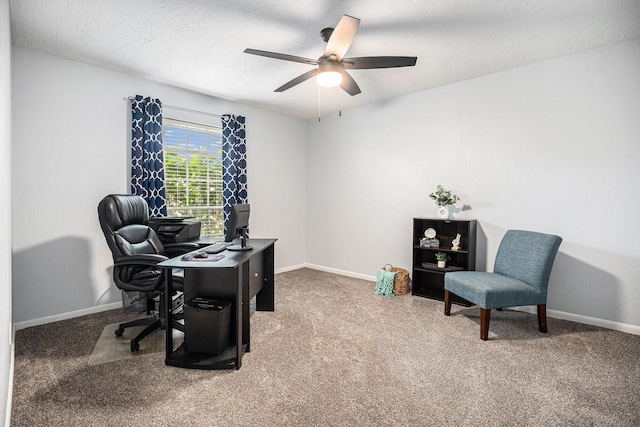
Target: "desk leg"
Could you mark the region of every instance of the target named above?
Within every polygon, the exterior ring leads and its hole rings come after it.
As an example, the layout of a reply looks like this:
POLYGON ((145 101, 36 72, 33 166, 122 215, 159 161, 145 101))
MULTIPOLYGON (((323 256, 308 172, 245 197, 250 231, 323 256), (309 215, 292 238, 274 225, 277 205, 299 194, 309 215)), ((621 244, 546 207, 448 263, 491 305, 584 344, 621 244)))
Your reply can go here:
POLYGON ((242 287, 242 302, 243 328, 243 343, 246 347, 245 352, 250 352, 250 284, 251 276, 249 266, 246 262, 242 267, 243 270, 242 277, 246 278, 241 285, 242 287))
POLYGON ((173 326, 172 320, 173 314, 171 309, 172 301, 171 294, 172 296, 172 268, 166 268, 165 271, 165 293, 164 297, 165 325, 165 330, 166 334, 165 339, 166 359, 170 356, 173 351, 173 326))
POLYGON ((256 296, 256 311, 274 311, 275 307, 274 301, 275 285, 275 281, 274 277, 275 273, 274 256, 274 244, 265 249, 262 255, 263 259, 262 265, 263 267, 263 278, 264 282, 261 289, 256 296))
POLYGON ((235 366, 236 370, 240 369, 242 364, 243 346, 243 314, 244 310, 242 293, 243 273, 243 268, 237 268, 236 298, 236 311, 235 309, 236 317, 236 349, 237 349, 235 366))

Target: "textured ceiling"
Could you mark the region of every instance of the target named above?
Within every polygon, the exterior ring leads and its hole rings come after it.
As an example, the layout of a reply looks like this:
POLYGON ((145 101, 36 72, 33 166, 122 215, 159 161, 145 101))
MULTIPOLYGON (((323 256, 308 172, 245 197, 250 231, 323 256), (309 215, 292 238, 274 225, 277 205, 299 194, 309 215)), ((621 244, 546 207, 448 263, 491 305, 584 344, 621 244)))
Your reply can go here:
POLYGON ((389 1, 357 0, 271 0, 258 2, 249 0, 11 0, 10 5, 13 44, 93 65, 302 118, 316 117, 320 111, 324 114, 562 56, 640 36, 640 1, 636 0, 401 0, 389 1), (312 79, 282 93, 272 91, 291 79, 311 69, 309 65, 275 60, 242 53, 246 47, 318 59, 326 46, 318 34, 323 27, 334 27, 344 13, 361 19, 359 30, 347 56, 418 56, 417 66, 408 68, 350 71, 362 90, 361 94, 352 97, 335 89, 319 89, 312 79))

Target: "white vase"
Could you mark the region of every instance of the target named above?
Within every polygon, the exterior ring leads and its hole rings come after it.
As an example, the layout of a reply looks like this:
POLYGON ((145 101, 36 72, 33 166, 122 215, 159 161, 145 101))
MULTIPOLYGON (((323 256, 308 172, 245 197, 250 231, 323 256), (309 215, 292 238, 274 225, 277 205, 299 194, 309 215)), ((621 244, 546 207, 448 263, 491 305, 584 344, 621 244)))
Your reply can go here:
POLYGON ((445 268, 446 264, 446 261, 437 261, 437 264, 438 268, 445 268))
POLYGON ((437 213, 437 217, 443 219, 449 219, 450 216, 450 212, 448 206, 440 206, 437 213))

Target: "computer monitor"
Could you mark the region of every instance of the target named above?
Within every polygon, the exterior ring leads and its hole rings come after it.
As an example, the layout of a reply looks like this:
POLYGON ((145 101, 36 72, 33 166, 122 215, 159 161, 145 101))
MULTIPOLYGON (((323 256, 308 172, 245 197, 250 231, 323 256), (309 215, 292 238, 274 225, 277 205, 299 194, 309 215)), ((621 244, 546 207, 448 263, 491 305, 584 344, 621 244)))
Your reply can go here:
POLYGON ((228 246, 226 250, 237 251, 241 251, 254 249, 250 246, 247 246, 247 238, 246 234, 249 224, 250 208, 250 204, 236 204, 231 206, 230 214, 227 225, 227 229, 225 238, 225 242, 232 242, 236 237, 240 237, 240 244, 228 246))

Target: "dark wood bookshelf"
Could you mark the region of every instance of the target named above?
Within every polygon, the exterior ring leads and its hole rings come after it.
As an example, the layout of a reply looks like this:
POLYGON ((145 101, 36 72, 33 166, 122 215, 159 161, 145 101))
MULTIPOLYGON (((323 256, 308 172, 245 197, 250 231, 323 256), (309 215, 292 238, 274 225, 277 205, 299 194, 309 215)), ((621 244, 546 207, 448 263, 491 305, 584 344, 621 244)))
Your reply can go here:
MULTIPOLYGON (((413 240, 412 275, 413 279, 412 294, 413 295, 444 301, 444 277, 447 272, 460 271, 475 271, 476 255, 476 219, 456 219, 448 220, 433 218, 413 218, 413 240), (425 231, 430 228, 434 229, 436 233, 435 239, 439 240, 439 247, 425 247, 420 245, 421 240, 425 238, 425 231), (436 252, 444 252, 451 258, 443 269, 438 267, 435 256, 436 252), (452 243, 457 234, 461 235, 460 250, 452 250, 452 243)), ((470 302, 456 296, 452 302, 470 307, 470 302)))

